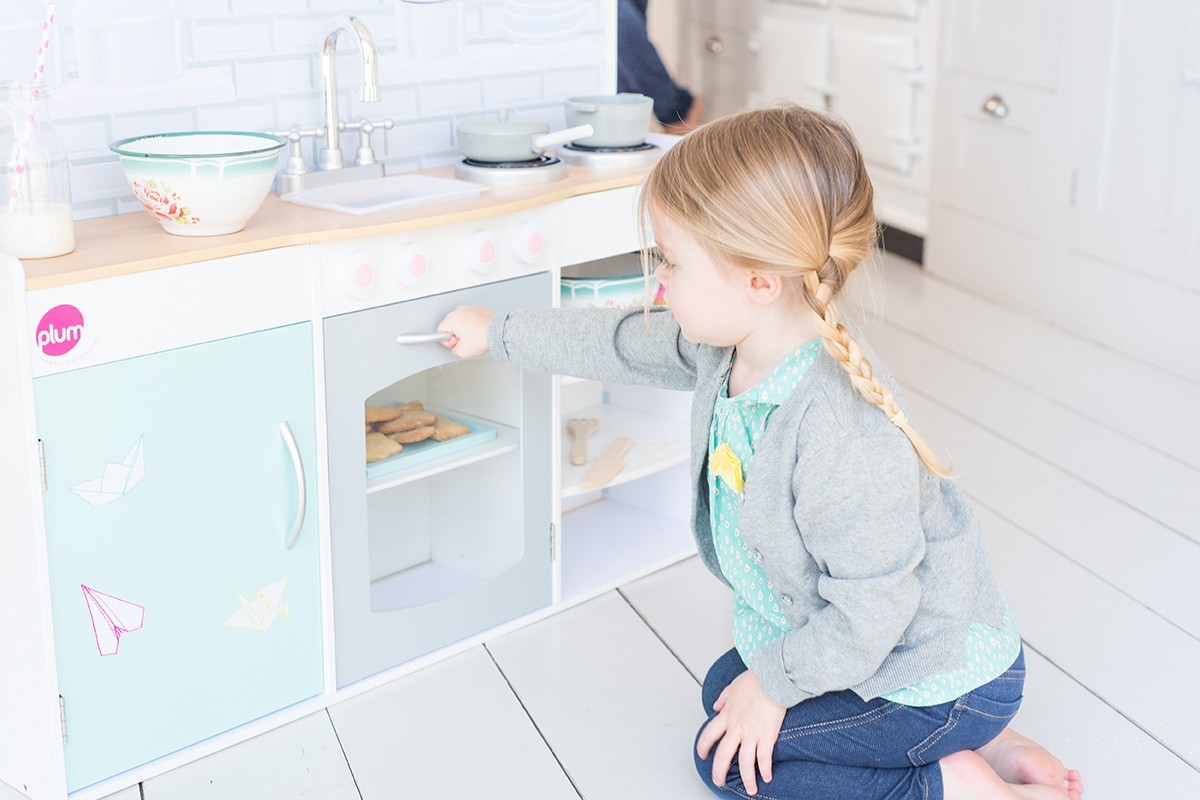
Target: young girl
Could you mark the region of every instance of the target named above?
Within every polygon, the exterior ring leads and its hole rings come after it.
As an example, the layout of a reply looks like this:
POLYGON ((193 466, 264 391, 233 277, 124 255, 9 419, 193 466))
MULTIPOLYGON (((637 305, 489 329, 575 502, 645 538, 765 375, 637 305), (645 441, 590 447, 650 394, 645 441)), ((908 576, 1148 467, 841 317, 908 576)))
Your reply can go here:
POLYGON ((1044 749, 1006 727, 1020 705, 1025 669, 1020 640, 1010 609, 993 583, 979 524, 964 495, 908 422, 894 395, 892 380, 858 334, 841 321, 833 300, 877 241, 873 192, 853 135, 844 124, 813 110, 789 104, 725 117, 695 130, 664 155, 648 176, 641 197, 641 218, 652 227, 668 310, 530 310, 497 315, 479 307, 459 307, 438 325, 456 356, 492 355, 533 369, 694 391, 692 431, 693 531, 703 563, 734 590, 733 648, 712 666, 702 687, 707 720, 698 735, 695 754, 700 776, 716 794, 814 800, 929 798, 1080 800, 1081 778, 1044 749))

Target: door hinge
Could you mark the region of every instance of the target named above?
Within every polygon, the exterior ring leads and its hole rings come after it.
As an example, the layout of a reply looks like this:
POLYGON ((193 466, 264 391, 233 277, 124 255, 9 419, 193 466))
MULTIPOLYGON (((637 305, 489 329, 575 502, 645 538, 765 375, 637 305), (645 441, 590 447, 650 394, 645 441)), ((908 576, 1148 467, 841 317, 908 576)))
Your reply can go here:
POLYGON ((554 523, 550 523, 550 561, 553 563, 556 559, 556 527, 554 523))
POLYGON ((65 706, 65 698, 60 694, 59 697, 59 703, 60 721, 62 737, 62 741, 65 746, 68 740, 65 706))
POLYGON ((48 490, 47 475, 43 440, 38 438, 38 454, 41 489, 44 492, 48 490))

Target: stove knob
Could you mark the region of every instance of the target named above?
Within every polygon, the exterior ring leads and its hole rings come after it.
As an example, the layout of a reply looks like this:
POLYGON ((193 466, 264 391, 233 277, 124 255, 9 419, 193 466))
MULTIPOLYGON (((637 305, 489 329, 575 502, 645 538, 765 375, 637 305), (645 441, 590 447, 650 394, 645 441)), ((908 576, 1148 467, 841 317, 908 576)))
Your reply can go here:
POLYGON ((490 230, 477 230, 470 234, 464 245, 464 257, 469 265, 475 272, 483 274, 490 273, 495 267, 497 263, 498 252, 495 233, 490 230))
POLYGON ((353 254, 348 261, 345 277, 346 279, 345 288, 351 296, 361 299, 367 298, 374 290, 376 283, 376 271, 372 263, 371 254, 360 251, 353 254))
POLYGON ((396 259, 398 280, 404 285, 410 288, 419 288, 427 281, 433 271, 432 260, 428 249, 422 245, 413 243, 403 246, 399 251, 396 259))
POLYGON ((517 226, 513 233, 512 240, 512 248, 517 258, 524 263, 533 265, 540 262, 545 255, 546 245, 542 227, 538 222, 528 221, 517 226))

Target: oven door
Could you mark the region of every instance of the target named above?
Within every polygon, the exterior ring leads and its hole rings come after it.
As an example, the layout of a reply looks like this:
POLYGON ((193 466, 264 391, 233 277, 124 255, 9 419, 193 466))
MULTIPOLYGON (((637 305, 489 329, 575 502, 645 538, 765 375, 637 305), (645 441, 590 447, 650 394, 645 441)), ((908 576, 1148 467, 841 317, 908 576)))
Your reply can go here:
POLYGON ((548 605, 552 598, 552 379, 488 357, 460 361, 438 342, 418 340, 459 304, 481 305, 498 311, 551 305, 553 281, 549 273, 541 273, 332 317, 324 322, 336 680, 340 687, 548 605), (414 402, 423 406, 395 420, 379 420, 414 402), (417 342, 397 343, 398 336, 410 334, 417 342))

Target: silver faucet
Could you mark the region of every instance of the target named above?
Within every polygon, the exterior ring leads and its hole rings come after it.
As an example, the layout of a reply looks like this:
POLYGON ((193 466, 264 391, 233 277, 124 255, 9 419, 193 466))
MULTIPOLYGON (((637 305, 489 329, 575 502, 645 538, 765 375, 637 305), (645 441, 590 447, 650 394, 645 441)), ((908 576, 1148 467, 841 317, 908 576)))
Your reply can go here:
POLYGON ((325 132, 325 142, 317 160, 318 170, 335 170, 345 167, 340 144, 340 135, 336 70, 336 46, 340 33, 344 31, 351 36, 361 56, 363 64, 363 83, 360 98, 365 102, 376 102, 380 101, 377 64, 377 53, 373 36, 361 20, 353 16, 339 16, 329 22, 325 30, 320 58, 322 78, 322 96, 325 132))

